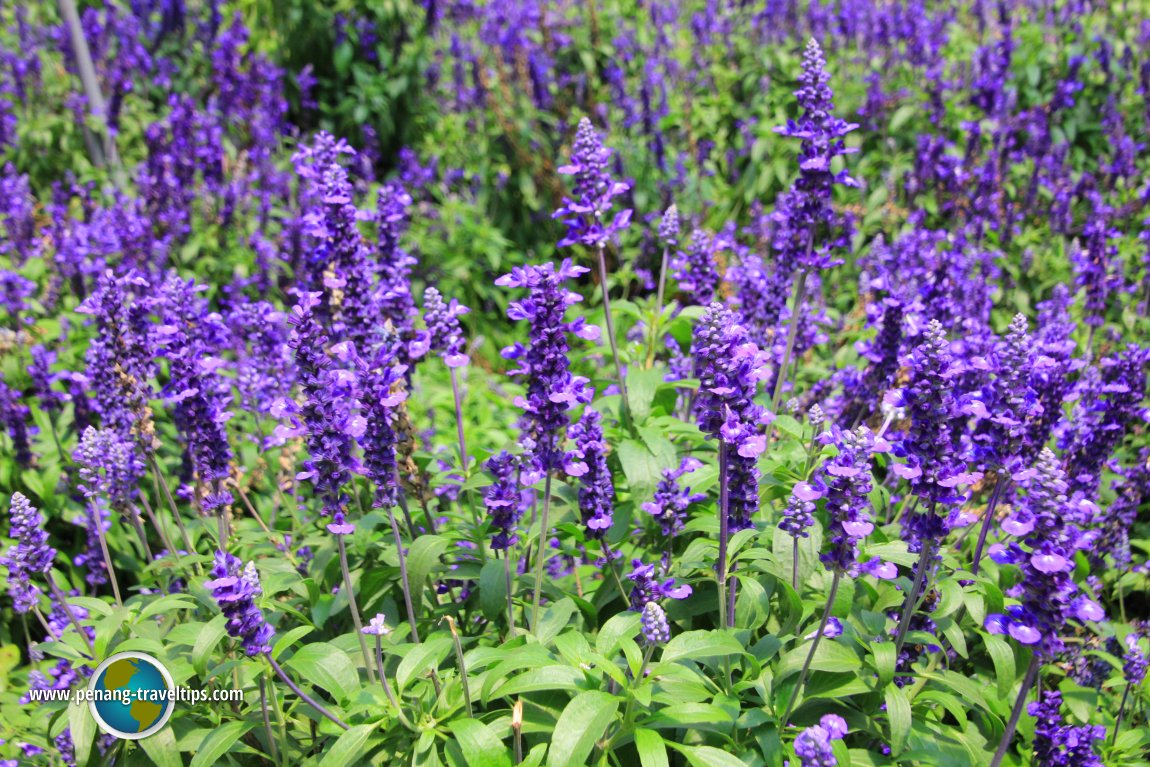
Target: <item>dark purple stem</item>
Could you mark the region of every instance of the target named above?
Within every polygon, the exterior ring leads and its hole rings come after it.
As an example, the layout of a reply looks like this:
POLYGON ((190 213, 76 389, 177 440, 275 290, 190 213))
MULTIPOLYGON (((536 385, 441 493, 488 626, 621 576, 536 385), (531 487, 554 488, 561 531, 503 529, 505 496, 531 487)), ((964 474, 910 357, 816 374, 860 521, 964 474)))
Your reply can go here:
POLYGON ((1032 657, 1016 701, 1000 742, 989 767, 999 767, 1011 742, 1026 701, 1027 694, 1037 678, 1040 663, 1038 654, 1036 652, 1032 657))
POLYGON ((997 479, 988 504, 981 527, 978 541, 974 552, 971 570, 972 574, 977 575, 979 571, 982 555, 989 531, 993 525, 995 511, 1002 491, 1008 480, 1005 475, 1000 474, 997 479))
POLYGON ((276 673, 299 698, 311 706, 324 716, 343 729, 348 730, 349 726, 316 700, 302 691, 290 678, 274 659, 270 651, 263 654, 276 673))

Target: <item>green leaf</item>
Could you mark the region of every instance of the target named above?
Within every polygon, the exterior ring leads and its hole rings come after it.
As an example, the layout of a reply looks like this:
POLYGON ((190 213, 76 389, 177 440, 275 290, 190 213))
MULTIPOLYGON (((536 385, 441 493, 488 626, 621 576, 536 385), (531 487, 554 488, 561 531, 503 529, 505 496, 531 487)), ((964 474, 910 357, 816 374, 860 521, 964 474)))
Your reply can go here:
POLYGON ((458 742, 468 767, 511 767, 512 761, 505 746, 492 732, 487 726, 474 719, 459 719, 448 724, 458 742))
POLYGON ((403 658, 396 671, 396 679, 398 687, 401 691, 405 689, 413 678, 420 675, 432 668, 438 668, 439 663, 446 657, 452 646, 452 640, 448 637, 440 635, 425 640, 422 644, 414 646, 403 658))
POLYGON ((652 494, 661 477, 661 467, 658 459, 649 449, 645 443, 632 439, 622 440, 618 446, 617 453, 632 496, 636 498, 646 499, 652 494))
POLYGON ((491 558, 484 565, 480 573, 479 593, 480 607, 485 617, 490 621, 495 621, 505 614, 507 607, 507 590, 505 566, 505 562, 491 558))
POLYGON ((879 680, 878 685, 880 689, 890 683, 894 676, 896 665, 895 647, 893 642, 877 642, 870 645, 874 657, 874 661, 879 680))
POLYGON ((572 616, 577 612, 577 608, 572 600, 568 598, 564 598, 545 609, 539 619, 539 623, 535 631, 537 637, 542 644, 547 645, 559 634, 562 629, 570 625, 572 616))
POLYGON ((615 716, 619 702, 617 698, 601 691, 587 691, 579 694, 567 704, 556 723, 547 759, 547 767, 577 767, 585 763, 595 744, 603 735, 615 716))
POLYGON ((897 757, 903 750, 910 732, 911 724, 911 708, 909 700, 903 689, 891 684, 886 688, 885 699, 890 727, 890 745, 893 756, 897 757))
POLYGON ((138 743, 156 767, 183 767, 183 761, 177 745, 175 735, 170 727, 165 727, 151 736, 141 739, 138 743))
POLYGON ((646 369, 634 367, 627 372, 626 379, 628 402, 633 418, 638 425, 645 422, 651 411, 651 406, 658 388, 663 381, 663 372, 657 369, 646 369))
POLYGON ((286 664, 301 675, 303 679, 326 691, 339 701, 349 700, 360 687, 359 675, 350 657, 342 650, 332 644, 320 642, 303 646, 286 664))
POLYGON ((745 762, 732 754, 710 746, 689 746, 681 745, 671 742, 669 745, 685 755, 692 767, 747 767, 745 762))
POLYGON ((423 588, 426 580, 433 570, 440 564, 439 559, 448 546, 448 540, 438 535, 422 535, 411 544, 407 558, 407 566, 413 601, 418 605, 422 600, 423 588))
MULTIPOLYGON (((810 665, 810 670, 843 673, 856 671, 859 665, 859 659, 854 652, 837 642, 823 639, 820 644, 810 665)), ((809 644, 805 643, 788 652, 783 658, 776 673, 776 683, 786 677, 799 671, 810 651, 809 644)))
POLYGON ((354 726, 342 733, 333 745, 325 749, 325 753, 318 767, 339 767, 343 765, 360 763, 369 737, 376 729, 375 725, 366 724, 354 726))
POLYGON ((70 702, 67 709, 69 724, 74 750, 74 757, 77 765, 83 766, 88 764, 97 729, 96 723, 91 713, 89 705, 75 705, 70 702))
POLYGON ((209 656, 213 653, 226 631, 226 617, 221 614, 214 617, 204 626, 193 647, 191 657, 193 666, 200 678, 206 678, 207 663, 209 656))
POLYGON ((1015 657, 1012 648, 1001 636, 983 633, 983 639, 988 653, 991 657, 995 670, 998 694, 999 698, 1005 699, 1010 695, 1015 681, 1016 671, 1015 657))
POLYGON ((637 728, 634 733, 634 739, 642 767, 669 767, 669 762, 664 741, 659 733, 651 729, 637 728))
POLYGON ((665 647, 661 656, 661 662, 672 662, 684 658, 695 660, 706 658, 726 657, 743 653, 744 647, 732 634, 717 630, 697 630, 682 633, 673 638, 665 647))
POLYGON ((278 638, 273 647, 272 656, 277 659, 283 652, 291 647, 297 640, 310 633, 314 630, 312 626, 297 626, 278 638))
POLYGON ((596 649, 601 655, 609 656, 617 650, 620 640, 625 637, 632 638, 636 636, 640 630, 641 624, 641 615, 632 611, 625 611, 610 618, 600 630, 596 638, 596 649))
POLYGON ((490 698, 508 697, 528 692, 547 690, 576 690, 585 678, 583 672, 578 669, 561 665, 551 665, 540 668, 531 669, 509 680, 499 687, 491 694, 490 698))
POLYGON ((198 747, 191 761, 190 767, 211 767, 220 762, 223 755, 228 752, 237 741, 254 726, 253 722, 233 721, 224 724, 209 732, 198 747))

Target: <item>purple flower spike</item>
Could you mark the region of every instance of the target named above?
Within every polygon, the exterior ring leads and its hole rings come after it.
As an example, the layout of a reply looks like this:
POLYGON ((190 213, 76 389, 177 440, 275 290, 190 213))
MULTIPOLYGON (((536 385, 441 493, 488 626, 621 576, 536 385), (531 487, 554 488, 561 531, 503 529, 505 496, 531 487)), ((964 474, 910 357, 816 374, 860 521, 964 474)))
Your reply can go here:
POLYGON ((520 362, 509 374, 523 376, 527 383, 526 396, 517 398, 516 405, 525 410, 520 422, 525 453, 521 470, 521 480, 525 486, 535 484, 548 473, 561 468, 563 460, 561 441, 569 422, 568 411, 579 404, 589 404, 592 394, 586 378, 572 375, 569 369, 567 332, 588 339, 597 338, 599 328, 586 325, 582 317, 570 322, 563 320, 567 307, 582 300, 580 296, 562 287, 563 282, 589 271, 565 259, 557 269, 551 262, 536 266, 517 267, 495 281, 501 287, 528 288, 528 299, 510 303, 507 315, 514 320, 527 320, 531 323, 529 347, 518 343, 502 350, 502 357, 520 362))
POLYGON ((1061 694, 1058 690, 1043 690, 1038 701, 1029 703, 1028 712, 1037 719, 1034 742, 1034 764, 1046 767, 1105 767, 1095 752, 1095 743, 1105 740, 1106 730, 1102 725, 1086 726, 1070 726, 1064 724, 1060 713, 1062 701, 1061 694))
MULTIPOLYGON (((820 557, 828 569, 857 576, 860 571, 858 560, 858 542, 872 532, 874 527, 869 515, 870 504, 868 496, 871 490, 871 454, 876 451, 874 435, 865 425, 852 432, 845 432, 835 426, 823 435, 823 440, 835 444, 839 453, 821 467, 821 483, 825 486, 826 509, 829 519, 827 530, 831 548, 820 557)), ((874 565, 868 564, 868 568, 875 569, 874 565)))
POLYGON ((657 602, 652 601, 643 606, 641 618, 642 633, 649 644, 656 645, 670 640, 670 629, 665 612, 657 602))
POLYGON ((682 459, 677 469, 665 469, 655 491, 653 500, 642 504, 642 509, 656 518, 660 525, 663 535, 669 538, 675 535, 683 528, 688 508, 691 504, 706 500, 705 494, 691 492, 691 487, 681 486, 679 479, 703 465, 700 460, 689 456, 682 459))
POLYGON ((629 184, 613 181, 607 167, 612 151, 604 147, 598 134, 589 120, 585 117, 580 120, 572 150, 571 163, 558 168, 558 174, 574 176, 574 198, 565 198, 553 217, 562 219, 567 228, 567 235, 557 244, 561 247, 579 243, 592 248, 602 248, 630 223, 630 209, 619 211, 609 223, 604 222, 615 197, 629 190, 629 184))
POLYGON ((212 573, 213 579, 204 584, 210 591, 227 619, 226 628, 229 635, 241 641, 247 655, 253 657, 271 651, 270 642, 274 632, 264 620, 261 610, 255 603, 255 598, 263 593, 254 563, 249 562, 245 567, 239 559, 225 552, 217 552, 212 573))
POLYGON ((767 359, 757 346, 749 341, 745 329, 735 323, 732 311, 720 302, 710 304, 694 331, 693 353, 695 360, 695 374, 701 385, 694 405, 699 427, 710 438, 722 438, 729 447, 729 524, 732 532, 750 527, 752 518, 758 509, 758 470, 756 457, 766 446, 760 427, 771 419, 766 410, 753 402, 759 383, 766 375, 767 359))
POLYGON ((11 498, 10 511, 10 536, 15 542, 0 559, 0 564, 8 568, 8 589, 13 598, 15 610, 20 613, 27 613, 35 606, 41 593, 38 587, 32 583, 32 578, 48 572, 52 565, 56 551, 48 545, 48 534, 42 529, 43 517, 24 495, 16 491, 11 498))
POLYGON ((523 493, 517 476, 518 462, 515 457, 505 450, 489 459, 486 465, 493 478, 492 484, 488 487, 484 500, 493 529, 491 548, 495 550, 506 550, 518 541, 516 527, 523 511, 523 493))
POLYGON ((818 724, 807 728, 797 737, 794 744, 795 754, 800 759, 800 767, 834 767, 838 764, 830 741, 842 739, 848 731, 846 723, 839 715, 828 714, 823 716, 818 724))
POLYGON ((583 523, 586 527, 586 538, 603 541, 612 524, 614 504, 614 485, 606 458, 608 446, 603 436, 600 413, 588 407, 579 421, 569 429, 568 436, 574 443, 574 449, 564 456, 564 466, 568 474, 580 479, 579 504, 583 523))
POLYGON ((677 585, 674 578, 669 578, 659 582, 655 576, 655 567, 651 565, 645 565, 640 559, 632 559, 633 570, 626 577, 634 583, 629 596, 631 609, 640 613, 648 603, 664 599, 684 599, 692 594, 692 588, 687 584, 677 585))
POLYGON ((457 368, 468 364, 463 335, 458 318, 471 310, 463 306, 454 299, 449 304, 445 303, 439 291, 433 287, 428 287, 424 294, 424 317, 427 328, 430 350, 440 352, 448 367, 457 368))
POLYGON ((1023 644, 1033 645, 1048 658, 1063 650, 1062 636, 1069 620, 1098 621, 1105 617, 1099 605, 1081 592, 1071 577, 1075 552, 1093 546, 1096 534, 1084 532, 1084 517, 1066 497, 1068 486, 1066 476, 1053 452, 1045 448, 1040 455, 1033 475, 1023 483, 1027 492, 1010 518, 1010 529, 1025 529, 1025 550, 1018 543, 992 547, 991 556, 997 563, 1017 565, 1024 573, 1021 582, 1007 591, 1008 595, 1019 600, 1021 604, 1009 606, 1005 613, 988 616, 986 626, 991 633, 1008 634, 1023 644))

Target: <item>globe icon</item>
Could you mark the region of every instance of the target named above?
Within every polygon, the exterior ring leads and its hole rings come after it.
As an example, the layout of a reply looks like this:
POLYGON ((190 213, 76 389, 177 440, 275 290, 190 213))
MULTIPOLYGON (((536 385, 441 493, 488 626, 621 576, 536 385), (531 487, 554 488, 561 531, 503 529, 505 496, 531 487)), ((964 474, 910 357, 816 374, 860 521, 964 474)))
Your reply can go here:
POLYGON ((174 686, 168 671, 154 658, 143 653, 126 652, 113 655, 100 664, 90 681, 90 709, 96 721, 106 732, 124 739, 140 739, 158 731, 171 715, 174 705, 174 686))

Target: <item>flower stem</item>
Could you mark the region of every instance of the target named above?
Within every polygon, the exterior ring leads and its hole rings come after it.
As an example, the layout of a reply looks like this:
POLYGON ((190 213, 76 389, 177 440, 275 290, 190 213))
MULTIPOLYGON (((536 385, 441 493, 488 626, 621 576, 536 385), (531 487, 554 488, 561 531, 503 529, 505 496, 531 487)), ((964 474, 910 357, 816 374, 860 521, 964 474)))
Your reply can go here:
POLYGON ((75 629, 86 642, 89 648, 94 650, 94 644, 93 640, 83 628, 63 593, 57 585, 52 577, 51 573, 47 573, 46 579, 53 594, 64 611, 75 629))
POLYGON ((378 668, 378 673, 384 692, 392 706, 396 709, 397 716, 403 726, 409 729, 414 729, 406 716, 399 701, 392 688, 386 675, 382 647, 382 638, 378 633, 375 638, 376 656, 378 668))
POLYGON ((552 480, 550 471, 548 471, 544 480, 543 503, 540 522, 541 524, 536 555, 536 568, 533 591, 531 630, 536 630, 538 625, 538 619, 543 573, 546 556, 546 544, 549 527, 551 484, 552 480))
POLYGON ((460 450, 461 462, 461 470, 466 474, 468 462, 468 455, 464 436, 463 417, 461 405, 461 397, 457 377, 457 369, 451 366, 450 373, 456 418, 457 436, 460 450))
POLYGON ((455 654, 459 669, 461 683, 465 704, 469 718, 474 716, 463 650, 456 623, 452 616, 444 616, 447 622, 452 636, 455 654))
POLYGON ((512 576, 510 547, 504 550, 504 561, 507 607, 508 633, 509 638, 514 636, 515 632, 514 604, 513 597, 513 580, 512 576))
POLYGON ((925 581, 930 562, 934 556, 934 543, 925 543, 920 554, 920 558, 917 564, 911 591, 907 596, 900 619, 896 635, 895 646, 895 656, 898 657, 905 643, 910 621, 916 609, 918 598, 925 581))
POLYGON ((825 608, 810 649, 802 667, 797 681, 783 716, 779 720, 778 725, 780 730, 785 727, 796 702, 805 684, 811 664, 830 618, 834 603, 840 583, 842 573, 835 569, 825 608))
POLYGON ((123 602, 117 578, 113 566, 99 509, 93 508, 93 519, 96 529, 105 565, 108 571, 109 578, 116 601, 119 607, 123 607, 123 602))
POLYGON ((728 476, 729 471, 727 449, 727 445, 725 439, 720 439, 719 450, 719 476, 720 488, 719 511, 719 535, 717 565, 717 576, 719 599, 719 613, 720 627, 724 629, 728 628, 726 605, 726 564, 729 529, 729 499, 728 476))
MULTIPOLYGON (((154 455, 149 452, 148 457, 148 463, 156 481, 162 490, 170 510, 180 532, 187 552, 191 555, 195 553, 190 537, 177 507, 170 489, 161 471, 154 455)), ((195 565, 197 573, 200 569, 195 565)))
POLYGON ((346 590, 354 628, 361 647, 362 658, 368 673, 369 680, 374 681, 374 674, 370 659, 370 655, 365 637, 362 632, 362 623, 351 579, 344 535, 336 535, 344 584, 346 590))
POLYGON ((997 479, 986 509, 982 523, 979 536, 973 557, 971 572, 974 576, 978 574, 984 547, 990 530, 993 525, 995 512, 1001 493, 1008 480, 1004 475, 999 475, 997 479))
POLYGON ((349 726, 325 707, 313 698, 302 691, 291 679, 275 660, 270 651, 263 654, 275 672, 295 694, 325 717, 344 730, 348 730, 349 726))
MULTIPOLYGON (((776 380, 771 403, 771 412, 776 413, 785 383, 786 373, 793 351, 801 318, 801 309, 805 294, 807 273, 805 269, 799 271, 795 286, 792 308, 783 359, 777 369, 776 380)), ((766 425, 766 444, 769 451, 773 428, 773 422, 766 425)))
POLYGON ((653 366, 658 335, 664 302, 666 275, 668 267, 668 248, 663 247, 655 310, 651 320, 650 337, 646 366, 649 370, 653 366))
POLYGON ((798 594, 799 586, 799 539, 796 535, 793 539, 792 583, 794 591, 798 594))
POLYGON ((598 247, 597 253, 607 333, 613 358, 622 401, 621 410, 625 424, 630 422, 630 414, 627 390, 623 369, 618 352, 613 320, 610 306, 606 262, 604 248, 598 247))
POLYGON ((1037 678, 1040 663, 1038 654, 1035 653, 1032 658, 1011 714, 997 749, 993 757, 989 767, 999 767, 1011 742, 1026 701, 1027 694, 1037 678))
POLYGON ((408 618, 411 630, 412 638, 416 644, 421 642, 418 630, 415 611, 412 598, 406 560, 401 533, 392 508, 388 505, 388 516, 396 546, 401 578, 401 584, 408 618))
POLYGON ((260 691, 261 717, 268 744, 269 754, 273 763, 280 763, 277 744, 272 732, 268 708, 266 690, 266 681, 263 675, 260 675, 259 683, 260 691))
POLYGON ((1128 681, 1121 700, 1119 709, 1111 738, 1112 747, 1115 743, 1123 720, 1125 708, 1129 697, 1132 685, 1128 681))

